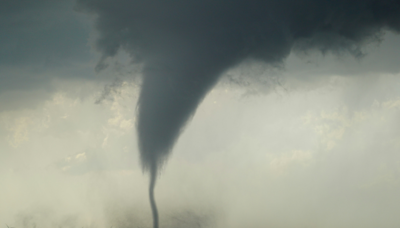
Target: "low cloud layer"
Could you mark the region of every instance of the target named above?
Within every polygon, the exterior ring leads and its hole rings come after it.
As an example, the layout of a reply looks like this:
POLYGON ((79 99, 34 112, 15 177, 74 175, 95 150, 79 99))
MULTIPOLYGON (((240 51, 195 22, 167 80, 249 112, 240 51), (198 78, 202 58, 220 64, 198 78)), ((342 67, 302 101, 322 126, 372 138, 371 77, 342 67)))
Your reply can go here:
MULTIPOLYGON (((211 91, 199 107, 192 121, 177 143, 169 165, 163 169, 156 194, 159 206, 161 224, 166 227, 245 227, 296 227, 300 225, 320 227, 369 227, 398 225, 399 159, 399 92, 396 88, 400 82, 398 75, 381 75, 368 88, 368 97, 360 87, 364 88, 365 77, 350 77, 330 76, 330 81, 317 88, 287 92, 277 90, 263 96, 243 96, 243 92, 221 85, 211 91), (362 98, 363 102, 356 106, 348 100, 362 98)), ((3 205, 0 209, 0 219, 12 227, 81 227, 151 227, 150 209, 147 200, 147 179, 142 173, 136 139, 134 112, 138 95, 135 84, 124 80, 117 92, 111 91, 101 104, 94 104, 102 94, 102 86, 93 86, 88 99, 80 99, 77 94, 61 92, 36 109, 2 112, 0 129, 1 139, 0 180, 3 186, 0 190, 3 205)), ((75 89, 80 86, 88 90, 89 85, 75 85, 75 89)))

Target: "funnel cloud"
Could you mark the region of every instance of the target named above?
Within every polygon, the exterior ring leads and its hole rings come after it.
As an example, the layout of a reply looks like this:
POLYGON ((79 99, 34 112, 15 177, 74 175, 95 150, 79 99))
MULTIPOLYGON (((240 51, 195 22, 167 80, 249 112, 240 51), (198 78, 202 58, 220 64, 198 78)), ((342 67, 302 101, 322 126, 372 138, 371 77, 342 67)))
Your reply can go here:
POLYGON ((228 0, 205 0, 173 1, 153 0, 144 1, 134 0, 78 0, 77 9, 97 15, 96 27, 99 33, 96 46, 103 56, 97 67, 99 70, 105 67, 107 58, 115 56, 122 49, 129 53, 134 60, 144 64, 143 81, 138 106, 138 122, 137 126, 142 164, 145 170, 151 171, 152 187, 160 165, 165 162, 176 140, 202 100, 224 72, 245 60, 252 59, 269 64, 282 63, 292 51, 304 51, 315 49, 322 52, 349 53, 357 58, 363 56, 362 48, 365 44, 380 40, 386 30, 400 31, 400 0, 228 0))

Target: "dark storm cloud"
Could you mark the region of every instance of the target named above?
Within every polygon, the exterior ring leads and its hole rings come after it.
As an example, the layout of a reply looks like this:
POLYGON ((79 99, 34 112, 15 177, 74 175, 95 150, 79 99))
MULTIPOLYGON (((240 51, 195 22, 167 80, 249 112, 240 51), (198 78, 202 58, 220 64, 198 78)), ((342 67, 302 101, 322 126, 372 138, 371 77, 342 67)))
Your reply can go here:
MULTIPOLYGON (((384 29, 398 31, 400 27, 400 0, 394 0, 261 0, 247 1, 243 0, 162 1, 158 0, 143 1, 133 0, 78 0, 78 9, 98 15, 96 26, 100 34, 96 46, 103 54, 103 60, 116 55, 119 49, 127 50, 134 59, 145 63, 143 83, 139 103, 139 116, 138 129, 140 144, 141 157, 145 167, 156 166, 164 161, 185 124, 192 115, 207 92, 217 81, 223 72, 246 59, 257 59, 269 64, 281 63, 292 50, 302 51, 316 49, 323 52, 350 53, 357 58, 364 55, 361 48, 364 44, 381 39, 384 29)), ((105 67, 102 60, 98 65, 98 69, 105 67)))
POLYGON ((318 49, 323 53, 331 52, 340 54, 346 52, 357 58, 364 55, 361 48, 364 44, 381 39, 383 28, 398 31, 400 27, 400 0, 218 0, 169 0, 78 0, 78 9, 97 15, 96 27, 100 35, 95 46, 102 52, 103 56, 97 67, 97 71, 105 68, 107 58, 115 56, 121 48, 127 51, 134 60, 144 62, 143 81, 139 101, 138 126, 139 145, 143 168, 150 170, 150 201, 153 214, 153 227, 158 228, 158 215, 154 198, 154 189, 158 168, 166 159, 179 135, 208 91, 225 71, 247 59, 260 60, 268 64, 281 63, 294 49, 300 52, 312 49, 318 49))
POLYGON ((0 6, 1 10, 0 15, 0 24, 1 28, 0 39, 0 65, 41 64, 53 65, 56 64, 67 64, 71 61, 80 61, 87 57, 86 49, 87 37, 87 32, 72 9, 73 7, 73 1, 28 1, 19 0, 15 1, 1 1, 0 6))
POLYGON ((88 23, 85 24, 81 15, 73 11, 74 1, 72 0, 57 1, 43 0, 36 1, 20 0, 11 1, 5 0, 0 0, 0 92, 12 89, 25 89, 35 87, 41 87, 49 81, 49 77, 69 77, 78 76, 82 77, 84 75, 76 73, 77 65, 81 64, 90 60, 89 46, 87 45, 88 35, 88 23))

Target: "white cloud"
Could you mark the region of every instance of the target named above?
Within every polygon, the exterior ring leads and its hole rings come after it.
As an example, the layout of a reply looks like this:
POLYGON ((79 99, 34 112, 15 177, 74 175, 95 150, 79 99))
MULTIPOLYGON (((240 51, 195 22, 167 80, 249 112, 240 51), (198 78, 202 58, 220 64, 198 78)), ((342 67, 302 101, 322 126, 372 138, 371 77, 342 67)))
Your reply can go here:
MULTIPOLYGON (((299 224, 321 227, 371 227, 377 224, 397 224, 391 212, 399 209, 396 203, 390 203, 389 198, 395 199, 400 186, 398 175, 400 168, 400 132, 398 128, 400 112, 397 93, 378 97, 387 91, 370 87, 375 95, 356 108, 345 100, 359 78, 341 79, 341 83, 328 83, 315 89, 273 93, 261 96, 243 96, 242 91, 218 87, 206 98, 179 140, 168 163, 164 168, 157 185, 156 193, 163 221, 169 224, 168 216, 183 216, 180 210, 188 210, 200 215, 205 211, 214 215, 219 227, 240 227, 261 224, 274 224, 278 226, 294 227, 299 224), (370 208, 379 208, 380 212, 372 213, 370 208), (354 213, 354 218, 349 218, 347 213, 354 213)), ((4 138, 21 138, 17 147, 12 147, 9 141, 0 141, 2 153, 0 181, 6 188, 0 189, 1 196, 5 197, 8 207, 0 207, 0 220, 10 221, 10 225, 18 225, 18 214, 33 215, 33 221, 46 226, 39 212, 35 212, 39 206, 56 211, 51 220, 61 223, 67 216, 74 216, 76 224, 104 226, 112 226, 111 222, 126 221, 125 210, 139 210, 148 221, 150 215, 147 199, 147 177, 141 171, 137 150, 134 115, 136 108, 137 91, 135 83, 125 82, 116 93, 111 93, 99 104, 94 104, 103 86, 94 85, 84 98, 65 89, 35 108, 1 113, 2 123, 0 131, 4 133, 4 138), (119 208, 110 209, 110 205, 121 204, 119 208), (39 196, 49 189, 51 193, 39 196), (31 209, 25 210, 27 204, 31 209)), ((385 83, 394 84, 395 79, 384 80, 375 86, 385 89, 385 83)))

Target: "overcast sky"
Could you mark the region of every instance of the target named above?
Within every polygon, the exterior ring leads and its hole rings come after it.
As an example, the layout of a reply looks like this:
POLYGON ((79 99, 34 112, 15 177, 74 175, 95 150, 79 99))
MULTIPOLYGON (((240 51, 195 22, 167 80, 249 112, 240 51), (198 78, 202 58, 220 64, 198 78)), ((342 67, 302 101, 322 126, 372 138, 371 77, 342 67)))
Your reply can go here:
MULTIPOLYGON (((156 197, 159 207, 161 227, 285 227, 346 228, 399 227, 398 213, 400 206, 400 36, 392 31, 382 30, 382 41, 364 42, 360 49, 365 55, 361 57, 345 51, 321 53, 319 49, 303 49, 293 45, 281 62, 271 64, 266 59, 245 59, 223 70, 215 86, 211 87, 177 140, 167 162, 162 166, 156 189, 156 197)), ((90 5, 100 1, 81 1, 78 7, 74 0, 56 1, 0 0, 0 222, 16 228, 41 227, 151 227, 151 214, 148 199, 148 175, 142 171, 137 131, 138 117, 138 100, 141 95, 143 67, 126 45, 115 54, 108 54, 98 41, 104 38, 104 27, 100 26, 95 6, 90 12, 90 5)))

